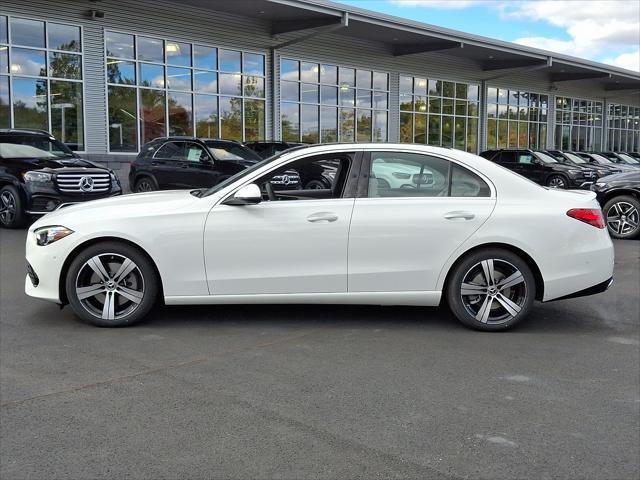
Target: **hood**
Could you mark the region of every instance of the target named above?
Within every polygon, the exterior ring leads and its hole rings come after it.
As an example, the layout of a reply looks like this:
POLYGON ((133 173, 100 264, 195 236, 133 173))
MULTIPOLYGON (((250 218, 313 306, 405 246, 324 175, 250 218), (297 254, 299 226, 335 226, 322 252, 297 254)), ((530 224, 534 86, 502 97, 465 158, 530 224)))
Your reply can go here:
POLYGON ((177 210, 200 200, 197 196, 191 195, 190 190, 176 190, 172 191, 161 191, 131 194, 84 202, 59 209, 44 216, 35 222, 31 228, 37 228, 41 226, 59 224, 73 229, 74 225, 87 221, 92 221, 125 216, 131 217, 137 214, 147 216, 156 213, 165 213, 177 210))
POLYGON ((250 159, 226 159, 224 160, 217 160, 217 162, 222 162, 236 164, 246 168, 251 167, 263 159, 258 160, 250 159))
POLYGON ((557 162, 559 163, 547 163, 546 165, 558 171, 580 170, 581 171, 593 171, 593 169, 587 166, 568 164, 557 162))
POLYGON ((634 169, 631 171, 624 171, 624 172, 606 176, 599 179, 597 183, 605 183, 609 184, 613 183, 633 185, 640 185, 640 169, 634 169))
POLYGON ((94 168, 107 169, 104 165, 81 158, 35 158, 24 161, 34 169, 51 170, 68 167, 77 168, 94 168))

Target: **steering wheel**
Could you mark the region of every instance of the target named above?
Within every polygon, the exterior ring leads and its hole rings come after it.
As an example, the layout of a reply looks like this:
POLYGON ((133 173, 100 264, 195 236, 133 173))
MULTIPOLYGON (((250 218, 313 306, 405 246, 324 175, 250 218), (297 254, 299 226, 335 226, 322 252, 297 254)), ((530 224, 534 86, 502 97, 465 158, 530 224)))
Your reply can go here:
POLYGON ((276 201, 277 199, 276 195, 273 189, 272 185, 268 180, 265 184, 265 189, 267 194, 270 201, 276 201))

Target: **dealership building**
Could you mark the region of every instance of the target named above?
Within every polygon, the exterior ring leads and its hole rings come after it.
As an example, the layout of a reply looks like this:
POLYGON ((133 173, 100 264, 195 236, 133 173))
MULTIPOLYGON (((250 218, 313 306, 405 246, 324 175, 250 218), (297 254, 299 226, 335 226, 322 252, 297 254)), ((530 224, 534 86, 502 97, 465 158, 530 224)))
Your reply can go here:
POLYGON ((136 0, 3 0, 0 10, 0 128, 44 128, 87 157, 112 162, 132 160, 146 141, 164 135, 192 135, 243 140, 279 139, 298 142, 408 142, 443 146, 477 152, 492 148, 559 148, 577 150, 640 151, 640 74, 620 68, 319 0, 136 0))

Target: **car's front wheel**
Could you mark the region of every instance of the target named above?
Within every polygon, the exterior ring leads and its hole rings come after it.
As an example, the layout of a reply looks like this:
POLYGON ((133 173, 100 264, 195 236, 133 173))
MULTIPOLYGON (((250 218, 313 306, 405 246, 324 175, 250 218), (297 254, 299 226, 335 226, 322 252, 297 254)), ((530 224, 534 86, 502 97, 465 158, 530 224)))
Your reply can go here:
POLYGON ((478 330, 495 331, 508 329, 523 319, 530 312, 536 293, 535 279, 527 263, 510 251, 499 249, 488 249, 477 251, 467 256, 455 266, 447 286, 446 295, 449 306, 457 319, 467 326, 478 330))
POLYGON ((18 191, 13 185, 6 185, 0 189, 0 226, 4 228, 19 228, 24 224, 25 214, 22 203, 22 200, 18 191))
POLYGON ((69 267, 65 283, 67 298, 74 312, 79 318, 96 326, 115 327, 130 325, 144 318, 155 304, 159 289, 159 280, 154 267, 151 262, 141 251, 127 244, 115 242, 104 242, 90 246, 78 254, 69 267))
POLYGON ((614 197, 607 202, 604 207, 604 212, 608 228, 611 236, 615 238, 626 239, 632 239, 640 236, 640 202, 633 196, 624 196, 614 197))
POLYGON ((154 191, 159 189, 155 181, 150 177, 144 176, 136 181, 133 192, 140 193, 149 192, 154 191))
POLYGON ((568 183, 566 179, 561 175, 553 175, 548 178, 546 182, 546 186, 550 188, 567 189, 568 187, 568 183))

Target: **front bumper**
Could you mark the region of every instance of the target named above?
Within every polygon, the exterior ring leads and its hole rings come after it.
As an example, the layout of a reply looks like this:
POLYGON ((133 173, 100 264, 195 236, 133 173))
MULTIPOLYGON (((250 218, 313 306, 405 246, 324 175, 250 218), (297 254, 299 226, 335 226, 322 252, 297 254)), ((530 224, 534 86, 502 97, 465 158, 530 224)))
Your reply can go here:
POLYGON ((25 183, 26 203, 26 213, 32 215, 43 215, 72 204, 87 202, 88 201, 102 199, 122 194, 122 189, 119 184, 113 184, 109 192, 102 194, 64 194, 60 192, 52 185, 25 183))

